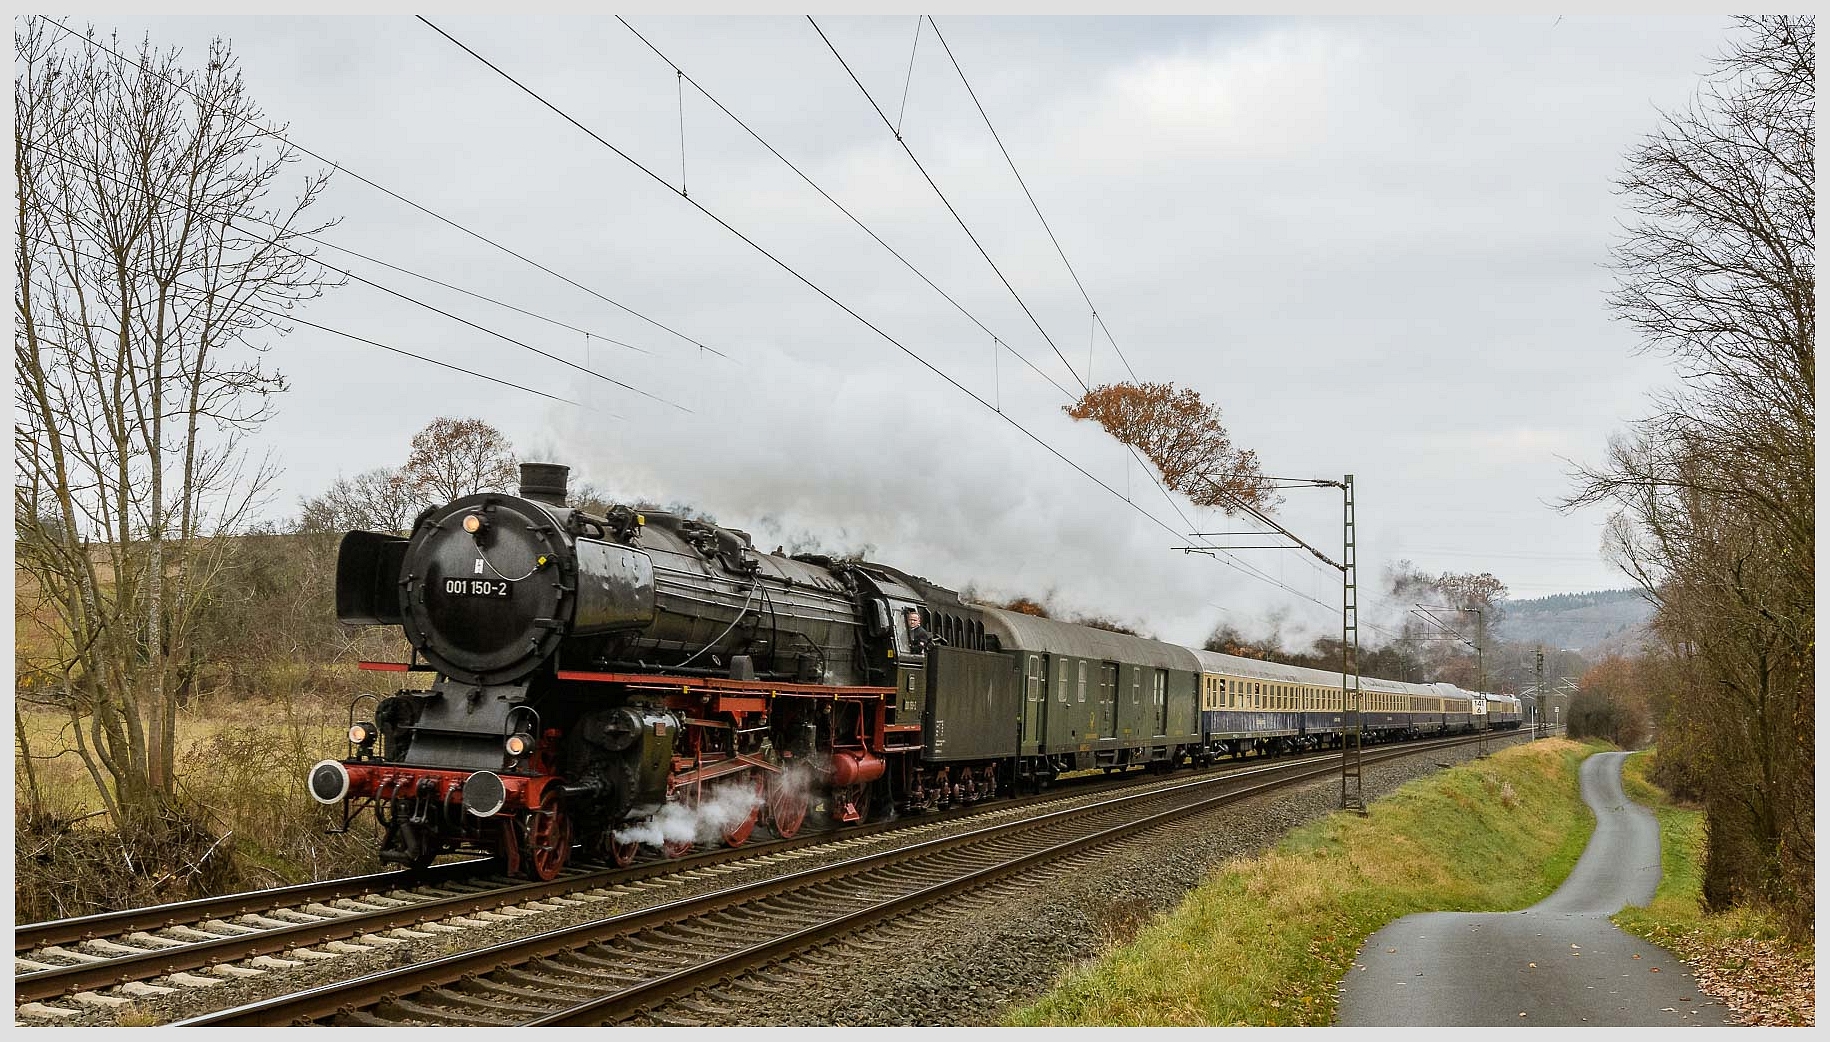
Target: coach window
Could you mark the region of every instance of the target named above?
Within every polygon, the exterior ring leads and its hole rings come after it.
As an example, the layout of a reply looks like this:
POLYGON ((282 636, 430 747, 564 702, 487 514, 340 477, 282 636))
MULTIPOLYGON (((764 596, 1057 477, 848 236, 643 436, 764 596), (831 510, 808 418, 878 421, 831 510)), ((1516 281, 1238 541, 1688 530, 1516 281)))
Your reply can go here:
POLYGON ((1070 703, 1068 677, 1068 661, 1063 658, 1058 660, 1059 664, 1056 686, 1058 693, 1059 701, 1064 705, 1070 703))
POLYGON ((1085 661, 1078 662, 1078 674, 1077 701, 1084 704, 1086 700, 1086 684, 1087 670, 1085 661))
POLYGON ((1253 698, 1253 709, 1263 709, 1263 685, 1258 682, 1254 682, 1252 686, 1253 698))
POLYGON ((1132 686, 1133 702, 1134 706, 1140 704, 1141 671, 1143 667, 1133 667, 1132 674, 1132 686))

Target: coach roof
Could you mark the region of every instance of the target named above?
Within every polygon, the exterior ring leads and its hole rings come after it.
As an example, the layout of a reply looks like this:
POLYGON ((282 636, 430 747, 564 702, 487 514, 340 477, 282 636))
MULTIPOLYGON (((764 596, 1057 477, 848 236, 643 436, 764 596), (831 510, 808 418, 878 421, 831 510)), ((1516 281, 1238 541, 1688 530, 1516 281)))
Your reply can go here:
POLYGON ((1159 641, 985 606, 973 606, 982 613, 986 633, 997 637, 1001 648, 1006 651, 1020 650, 1089 659, 1106 660, 1190 672, 1199 671, 1200 666, 1193 653, 1185 648, 1159 641))

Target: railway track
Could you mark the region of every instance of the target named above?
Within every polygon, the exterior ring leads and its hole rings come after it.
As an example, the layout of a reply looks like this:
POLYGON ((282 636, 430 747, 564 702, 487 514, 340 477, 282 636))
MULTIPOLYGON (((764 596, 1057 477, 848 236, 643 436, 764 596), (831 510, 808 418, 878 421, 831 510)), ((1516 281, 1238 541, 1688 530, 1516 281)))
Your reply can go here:
MULTIPOLYGON (((1026 814, 860 856, 728 887, 575 925, 182 1020, 177 1026, 298 1024, 546 1026, 615 1023, 652 1015, 670 1003, 721 981, 733 981, 838 938, 1135 834, 1255 794, 1338 772, 1338 756, 1327 755, 1207 775, 1131 792, 1062 801, 1073 805, 1026 814)), ((1474 736, 1370 749, 1367 764, 1477 742, 1474 736)), ((770 986, 767 969, 748 987, 770 986)))
MULTIPOLYGON (((80 1005, 115 1007, 131 1001, 297 967, 301 962, 390 946, 576 904, 620 900, 651 879, 720 870, 813 847, 854 847, 887 833, 938 829, 975 817, 1020 814, 1032 807, 1074 803, 1104 792, 1174 784, 1188 774, 1117 780, 1095 777, 1037 795, 973 805, 938 814, 699 853, 676 859, 657 858, 626 868, 573 866, 552 882, 534 883, 501 877, 497 863, 487 858, 440 865, 415 873, 393 871, 19 926, 15 930, 15 1007, 64 997, 80 1005)), ((1244 769, 1237 763, 1199 772, 1201 778, 1244 769)), ((1291 765, 1335 758, 1329 753, 1281 762, 1291 765)), ((50 1020, 57 1010, 27 1009, 50 1020)))

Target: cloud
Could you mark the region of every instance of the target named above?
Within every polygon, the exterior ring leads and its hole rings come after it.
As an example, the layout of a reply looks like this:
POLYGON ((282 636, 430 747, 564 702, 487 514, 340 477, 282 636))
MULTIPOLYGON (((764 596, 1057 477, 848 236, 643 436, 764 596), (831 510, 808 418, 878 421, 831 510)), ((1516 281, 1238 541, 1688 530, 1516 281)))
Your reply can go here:
MULTIPOLYGON (((1493 569, 1511 582, 1594 588, 1619 582, 1597 553, 1599 516, 1560 516, 1546 506, 1565 486, 1559 455, 1592 460, 1663 372, 1605 312, 1607 248, 1622 212, 1611 188, 1626 150, 1689 92, 1726 33, 1718 19, 941 19, 943 30, 1106 324, 1139 375, 1195 386, 1277 473, 1358 478, 1364 568, 1422 549, 1445 550, 1441 571, 1525 544, 1588 559, 1493 569)), ((1215 562, 1171 553, 1176 537, 1046 452, 691 207, 409 19, 206 19, 149 21, 152 38, 198 51, 211 31, 232 35, 256 97, 305 144, 685 334, 674 336, 340 175, 325 202, 340 242, 652 352, 644 355, 377 271, 383 281, 694 410, 689 414, 624 392, 413 307, 352 286, 310 305, 309 319, 581 401, 575 409, 301 328, 272 356, 294 385, 263 434, 285 466, 285 499, 318 492, 336 476, 403 459, 410 434, 436 415, 481 415, 533 451, 634 496, 693 502, 731 523, 859 547, 941 582, 1004 592, 1058 591, 1065 606, 1132 618, 1163 636, 1196 641, 1220 618, 1251 621, 1281 604, 1326 632, 1328 610, 1215 562)), ((1019 306, 803 19, 635 19, 644 33, 1010 345, 994 369, 992 340, 688 88, 613 20, 451 18, 448 27, 673 183, 684 155, 690 195, 1179 532, 1185 523, 1103 435, 1060 417, 1058 392, 1014 361, 1015 350, 1069 388, 1125 373, 942 53, 924 41, 902 111, 911 19, 820 20, 1018 292, 1019 306)), ((1242 560, 1326 604, 1339 597, 1339 582, 1299 556, 1258 552, 1242 560)), ((1303 492, 1285 508, 1290 525, 1324 547, 1339 538, 1339 498, 1303 492)))

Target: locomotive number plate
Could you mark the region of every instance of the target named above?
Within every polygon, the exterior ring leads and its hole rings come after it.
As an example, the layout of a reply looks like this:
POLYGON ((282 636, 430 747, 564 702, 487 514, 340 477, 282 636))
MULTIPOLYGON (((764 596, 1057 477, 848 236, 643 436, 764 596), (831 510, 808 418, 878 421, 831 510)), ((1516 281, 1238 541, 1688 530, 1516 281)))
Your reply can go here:
POLYGON ((446 579, 443 583, 443 591, 446 595, 503 598, 508 598, 512 585, 509 581, 496 581, 484 579, 446 579))

